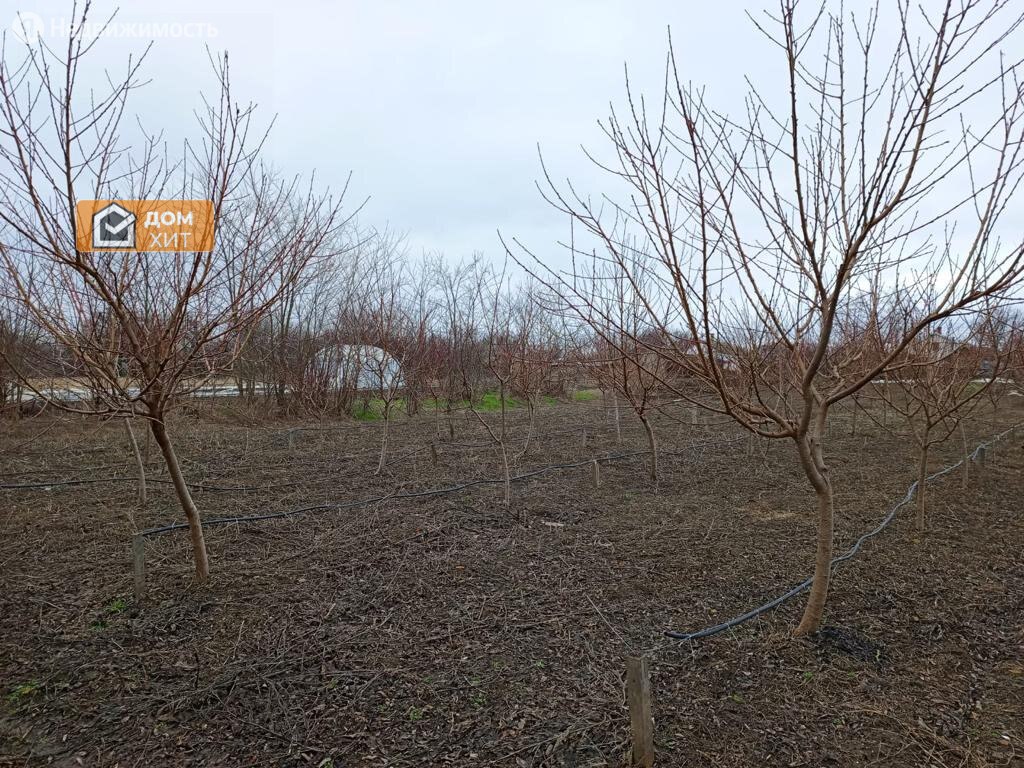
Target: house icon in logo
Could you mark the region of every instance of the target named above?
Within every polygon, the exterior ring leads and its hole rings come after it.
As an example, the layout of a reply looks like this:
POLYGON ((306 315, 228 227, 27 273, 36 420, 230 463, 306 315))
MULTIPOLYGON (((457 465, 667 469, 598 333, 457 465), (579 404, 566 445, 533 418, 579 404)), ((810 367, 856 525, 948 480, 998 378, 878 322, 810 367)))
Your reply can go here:
POLYGON ((136 215, 116 202, 112 202, 92 215, 92 245, 93 249, 116 248, 135 249, 135 227, 136 215))

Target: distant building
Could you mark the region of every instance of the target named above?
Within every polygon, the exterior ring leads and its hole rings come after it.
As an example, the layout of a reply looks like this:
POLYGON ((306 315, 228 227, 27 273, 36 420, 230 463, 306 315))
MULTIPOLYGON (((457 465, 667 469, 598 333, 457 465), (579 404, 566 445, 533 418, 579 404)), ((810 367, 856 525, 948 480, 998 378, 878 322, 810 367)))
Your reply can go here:
POLYGON ((326 373, 328 380, 333 382, 338 389, 349 389, 374 391, 400 388, 404 384, 400 363, 383 349, 367 345, 340 345, 323 348, 317 355, 316 362, 326 373))

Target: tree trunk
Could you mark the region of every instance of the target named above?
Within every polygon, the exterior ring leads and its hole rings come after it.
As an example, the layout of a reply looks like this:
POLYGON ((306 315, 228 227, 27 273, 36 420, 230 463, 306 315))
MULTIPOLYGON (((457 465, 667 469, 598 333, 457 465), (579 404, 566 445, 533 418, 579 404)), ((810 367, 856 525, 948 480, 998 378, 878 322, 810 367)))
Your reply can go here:
POLYGON ((508 457, 505 444, 502 440, 500 444, 504 475, 504 505, 506 508, 510 506, 510 470, 508 457))
POLYGON ((527 399, 528 413, 528 430, 525 442, 522 450, 519 456, 524 456, 528 451, 533 435, 535 423, 535 404, 533 395, 528 395, 527 399))
POLYGON ((927 468, 929 448, 929 444, 927 440, 920 446, 918 476, 916 525, 918 531, 924 531, 926 526, 926 494, 927 468))
POLYGON ((648 419, 643 415, 638 416, 645 430, 648 440, 650 452, 650 479, 656 483, 658 479, 658 453, 656 436, 648 419))
POLYGON ((208 558, 200 513, 193 501, 181 471, 180 466, 161 415, 154 415, 150 421, 152 433, 161 451, 173 483, 175 491, 188 522, 195 566, 196 580, 202 582, 208 578, 209 572, 208 558))
POLYGON ((963 451, 963 458, 962 462, 963 470, 961 477, 962 483, 962 489, 965 490, 969 487, 970 473, 970 463, 968 449, 968 443, 963 420, 960 420, 959 427, 963 451))
POLYGON ((500 415, 501 417, 501 439, 503 447, 506 439, 506 413, 505 390, 505 384, 503 380, 499 380, 500 415))
POLYGON ((390 416, 390 403, 386 402, 384 406, 384 421, 382 434, 380 454, 378 466, 375 474, 380 475, 383 471, 385 466, 388 444, 390 416))
POLYGON ((621 444, 621 429, 619 409, 616 390, 612 390, 612 396, 614 419, 616 434, 616 444, 621 444))
POLYGON ((827 467, 824 462, 821 440, 826 414, 818 415, 809 433, 800 440, 798 447, 802 466, 815 491, 817 500, 817 538, 814 574, 810 593, 804 613, 794 635, 801 636, 816 632, 821 626, 830 580, 833 553, 834 519, 833 491, 827 467))
POLYGON ((137 468, 139 480, 138 492, 139 498, 139 509, 144 511, 147 503, 147 492, 145 470, 145 465, 129 418, 125 418, 124 422, 129 442, 133 452, 137 468))
POLYGON ((820 628, 829 587, 833 549, 833 497, 831 485, 826 483, 824 490, 816 490, 817 501, 818 523, 815 569, 810 595, 803 615, 794 635, 801 636, 816 632, 820 628))

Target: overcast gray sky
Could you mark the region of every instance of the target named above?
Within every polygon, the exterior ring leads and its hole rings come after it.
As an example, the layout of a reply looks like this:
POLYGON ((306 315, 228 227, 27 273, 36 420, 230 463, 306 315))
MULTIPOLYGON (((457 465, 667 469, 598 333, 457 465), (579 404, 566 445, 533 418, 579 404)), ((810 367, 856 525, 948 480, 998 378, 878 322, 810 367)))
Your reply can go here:
MULTIPOLYGON (((611 101, 622 104, 625 61, 636 84, 651 93, 659 92, 669 24, 688 79, 709 85, 719 103, 739 105, 745 72, 779 64, 743 12, 761 5, 728 0, 713 3, 653 2, 405 2, 370 0, 263 2, 179 0, 122 3, 117 18, 125 26, 101 42, 91 60, 95 77, 145 46, 146 23, 192 25, 156 39, 145 70, 153 82, 132 101, 147 128, 166 128, 171 139, 181 134, 202 89, 212 85, 205 49, 228 50, 236 94, 257 102, 265 119, 277 116, 268 151, 275 164, 289 173, 316 171, 321 180, 339 187, 351 170, 350 202, 370 198, 360 220, 406 232, 411 253, 437 249, 456 259, 478 250, 495 259, 502 255, 495 230, 516 236, 539 252, 561 256, 553 242, 566 234, 566 223, 543 201, 533 185, 539 174, 538 143, 554 173, 599 190, 600 176, 581 155, 580 144, 599 152, 607 147, 596 126, 611 101)), ((0 0, 3 27, 10 28, 18 10, 37 14, 48 37, 70 14, 71 3, 0 0)), ((92 19, 102 22, 118 7, 116 3, 96 0, 92 19)))
MULTIPOLYGON (((711 4, 674 0, 530 0, 514 3, 369 0, 312 1, 175 0, 174 4, 140 0, 122 5, 111 30, 90 55, 85 78, 97 82, 156 37, 144 71, 152 80, 130 103, 148 129, 163 129, 172 146, 194 132, 194 111, 214 85, 206 50, 229 52, 235 96, 256 102, 264 120, 277 119, 266 151, 270 161, 287 174, 316 172, 320 182, 338 188, 352 172, 348 201, 353 207, 369 197, 359 221, 406 233, 409 252, 439 251, 456 260, 478 251, 495 260, 503 255, 496 231, 518 239, 541 257, 564 265, 568 222, 544 201, 534 185, 541 174, 538 144, 555 179, 571 178, 578 190, 597 195, 622 191, 584 157, 581 144, 604 159, 611 148, 596 126, 613 104, 624 105, 624 65, 628 63, 635 92, 661 97, 669 25, 682 78, 706 89, 707 99, 719 112, 742 114, 749 75, 763 97, 777 105, 789 86, 782 56, 755 28, 746 11, 763 20, 766 0, 719 0, 711 4)), ((70 19, 70 1, 0 0, 0 25, 10 33, 17 24, 17 11, 27 12, 47 43, 58 43, 70 19)), ((118 8, 112 0, 94 0, 92 18, 99 26, 118 8)), ((988 124, 1000 113, 997 90, 980 114, 988 124)), ((945 209, 949 190, 921 203, 924 211, 945 209)), ((840 6, 849 14, 875 6, 870 0, 848 0, 840 6)), ((1006 217, 1016 239, 1022 213, 1014 207, 1006 217)), ((889 13, 879 35, 892 41, 897 30, 889 13)))

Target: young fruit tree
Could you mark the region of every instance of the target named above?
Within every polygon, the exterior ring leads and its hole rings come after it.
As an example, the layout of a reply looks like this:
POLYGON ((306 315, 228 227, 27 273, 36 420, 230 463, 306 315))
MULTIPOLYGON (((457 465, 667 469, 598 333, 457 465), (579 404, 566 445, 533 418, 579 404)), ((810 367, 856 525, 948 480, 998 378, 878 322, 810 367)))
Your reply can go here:
POLYGON ((533 439, 536 425, 536 409, 542 397, 559 390, 553 376, 555 364, 564 357, 564 341, 560 330, 545 309, 544 302, 534 286, 524 286, 519 290, 512 303, 513 321, 511 327, 515 329, 515 346, 517 350, 512 360, 512 374, 510 385, 513 396, 523 399, 528 413, 527 433, 522 448, 517 455, 517 459, 526 455, 533 439))
POLYGON ((250 330, 310 264, 323 257, 340 222, 339 201, 296 183, 284 183, 260 167, 259 154, 266 133, 256 130, 253 106, 238 103, 231 93, 227 57, 214 64, 218 91, 198 114, 199 141, 186 141, 180 161, 172 162, 160 136, 134 130, 126 119, 130 94, 139 87, 140 60, 131 59, 122 75, 94 78, 87 59, 96 41, 85 35, 88 7, 74 21, 65 51, 27 44, 20 61, 6 48, 0 67, 0 259, 13 298, 41 331, 53 353, 49 368, 59 370, 64 382, 60 390, 45 386, 46 365, 17 367, 17 377, 36 395, 66 410, 106 417, 144 417, 159 447, 189 526, 197 581, 206 579, 209 569, 201 516, 192 498, 173 445, 169 417, 176 401, 217 377, 229 375, 250 330), (75 207, 77 199, 204 199, 212 201, 216 243, 209 252, 80 251, 76 242, 75 207), (85 82, 105 82, 106 90, 89 90, 85 82))
POLYGON ((641 254, 623 254, 630 264, 629 268, 601 259, 592 259, 589 264, 579 262, 574 282, 576 292, 584 299, 576 306, 577 314, 584 314, 581 332, 576 337, 586 340, 577 354, 584 367, 603 391, 614 393, 616 410, 619 396, 626 402, 643 429, 649 452, 649 478, 656 484, 659 477, 658 443, 651 417, 659 394, 665 391, 663 383, 668 375, 665 357, 652 350, 657 344, 657 329, 649 325, 643 297, 651 292, 648 278, 638 267, 642 258, 641 254))
POLYGON ((361 337, 369 346, 361 365, 375 397, 380 403, 380 415, 382 419, 381 444, 378 464, 375 474, 382 474, 387 463, 392 417, 408 380, 415 378, 416 358, 411 340, 421 339, 426 319, 415 312, 421 306, 411 300, 412 287, 408 265, 400 248, 400 242, 392 237, 385 236, 380 238, 370 258, 371 267, 364 283, 358 311, 363 329, 361 337))
MULTIPOLYGON (((999 327, 1001 315, 993 310, 984 310, 962 321, 959 328, 943 331, 943 326, 929 326, 914 339, 893 362, 885 377, 872 382, 869 390, 901 418, 912 438, 917 451, 918 479, 916 494, 916 528, 922 531, 926 528, 928 463, 930 450, 949 439, 985 400, 982 396, 998 391, 997 383, 1006 366, 1008 350, 1003 346, 1004 339, 999 327)), ((915 322, 915 313, 908 313, 903 322, 904 326, 892 330, 899 335, 905 332, 905 324, 915 322)))
MULTIPOLYGON (((887 3, 853 13, 823 2, 813 7, 782 0, 777 10, 753 21, 767 39, 765 65, 752 81, 741 110, 715 108, 669 43, 664 94, 652 105, 628 88, 625 114, 614 111, 602 126, 613 150, 604 167, 609 186, 593 201, 571 185, 562 188, 545 169, 548 200, 573 222, 572 257, 608 262, 646 288, 638 298, 647 334, 616 328, 681 373, 685 388, 667 376, 662 384, 680 399, 729 417, 763 438, 787 440, 816 498, 816 541, 813 583, 796 634, 814 633, 822 623, 833 559, 834 492, 826 446, 829 411, 887 372, 922 330, 989 299, 1014 293, 1024 266, 1022 235, 1009 220, 1024 171, 1024 86, 1020 64, 1021 10, 1010 2, 921 4, 887 3), (902 333, 889 339, 869 366, 836 337, 837 318, 875 289, 882 292, 882 309, 917 306, 933 295, 935 300, 902 333)), ((516 241, 508 249, 585 321, 595 315, 572 270, 552 270, 516 241)))
POLYGON ((477 388, 470 385, 471 378, 464 373, 463 380, 468 386, 467 408, 486 433, 501 461, 503 476, 503 504, 509 508, 511 501, 511 460, 509 449, 508 400, 517 360, 522 357, 522 335, 514 325, 517 318, 508 283, 507 269, 496 271, 476 262, 476 269, 473 275, 476 305, 481 309, 484 377, 477 380, 477 388), (497 425, 492 424, 481 411, 486 393, 485 388, 496 386, 497 407, 499 416, 497 425))
POLYGON ((449 440, 455 439, 455 413, 482 388, 486 372, 484 330, 487 309, 481 303, 481 274, 487 271, 476 256, 467 262, 449 263, 436 253, 425 261, 425 268, 432 277, 430 308, 432 340, 429 354, 423 361, 422 371, 435 406, 438 436, 440 433, 440 413, 444 411, 449 440))

